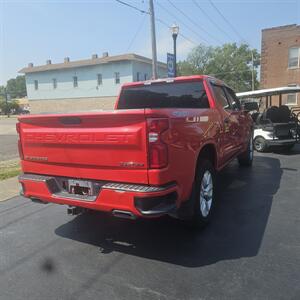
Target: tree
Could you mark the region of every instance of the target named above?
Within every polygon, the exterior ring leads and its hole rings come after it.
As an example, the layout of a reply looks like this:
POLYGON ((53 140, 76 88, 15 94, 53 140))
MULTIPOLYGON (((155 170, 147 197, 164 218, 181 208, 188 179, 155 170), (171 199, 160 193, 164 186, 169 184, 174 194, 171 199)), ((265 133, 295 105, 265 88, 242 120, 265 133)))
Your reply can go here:
POLYGON ((3 100, 0 100, 0 107, 1 111, 5 114, 8 114, 14 111, 18 111, 20 107, 17 101, 14 100, 12 101, 7 102, 3 100))
POLYGON ((208 47, 200 45, 193 49, 185 61, 178 63, 178 74, 182 75, 201 74, 212 75, 224 81, 236 91, 239 92, 251 90, 252 86, 252 52, 254 59, 254 80, 255 88, 257 88, 259 84, 257 80, 257 69, 260 63, 260 56, 256 49, 252 50, 245 44, 238 46, 234 43, 216 47, 208 47))
POLYGON ((207 72, 207 68, 209 64, 213 58, 214 52, 214 48, 210 46, 208 47, 204 45, 200 45, 196 47, 195 47, 188 56, 186 61, 180 62, 178 62, 177 66, 179 74, 182 75, 187 75, 206 74, 207 72))
POLYGON ((5 87, 4 86, 0 86, 0 101, 3 101, 4 100, 5 92, 5 87))
POLYGON ((7 93, 10 94, 11 99, 16 98, 21 98, 26 96, 27 95, 26 90, 25 76, 18 76, 14 79, 9 79, 7 82, 7 87, 6 85, 7 91, 7 93))

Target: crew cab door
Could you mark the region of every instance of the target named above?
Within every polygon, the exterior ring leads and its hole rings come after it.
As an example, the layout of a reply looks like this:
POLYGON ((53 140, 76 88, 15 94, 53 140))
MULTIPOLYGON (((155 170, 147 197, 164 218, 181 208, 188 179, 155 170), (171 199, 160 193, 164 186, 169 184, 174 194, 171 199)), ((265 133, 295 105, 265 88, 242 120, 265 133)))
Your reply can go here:
POLYGON ((226 94, 225 87, 216 83, 212 83, 212 86, 214 93, 216 104, 220 114, 220 127, 221 127, 219 131, 220 135, 220 141, 221 165, 225 164, 229 160, 237 153, 239 148, 238 141, 238 136, 240 135, 239 122, 239 116, 237 112, 233 108, 230 103, 226 94))
POLYGON ((241 108, 240 102, 239 101, 234 92, 229 88, 224 86, 223 88, 225 91, 227 99, 229 103, 230 108, 228 109, 235 120, 237 126, 234 131, 234 137, 237 150, 240 150, 243 146, 245 142, 248 143, 248 135, 246 131, 246 117, 241 108))

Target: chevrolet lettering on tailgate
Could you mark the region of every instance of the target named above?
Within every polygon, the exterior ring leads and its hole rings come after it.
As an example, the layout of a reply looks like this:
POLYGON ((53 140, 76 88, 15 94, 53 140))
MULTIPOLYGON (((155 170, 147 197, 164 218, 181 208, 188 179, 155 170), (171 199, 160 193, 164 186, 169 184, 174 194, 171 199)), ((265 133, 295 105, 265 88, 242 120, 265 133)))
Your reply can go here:
POLYGON ((119 144, 117 143, 134 144, 135 135, 128 133, 113 134, 101 133, 24 133, 24 141, 28 142, 47 143, 71 143, 69 144, 78 143, 101 144, 109 144, 114 143, 119 144))

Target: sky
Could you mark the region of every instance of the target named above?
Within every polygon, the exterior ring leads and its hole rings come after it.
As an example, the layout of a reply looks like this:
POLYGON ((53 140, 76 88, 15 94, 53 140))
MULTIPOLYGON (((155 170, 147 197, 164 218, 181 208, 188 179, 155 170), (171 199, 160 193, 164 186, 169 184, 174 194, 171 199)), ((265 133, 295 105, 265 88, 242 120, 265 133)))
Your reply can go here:
MULTIPOLYGON (((27 66, 30 61, 36 65, 44 65, 47 59, 51 59, 53 63, 63 62, 64 57, 68 56, 72 60, 85 59, 96 53, 101 56, 103 52, 107 52, 111 55, 134 53, 151 57, 151 41, 149 16, 131 8, 121 4, 114 0, 61 1, 57 0, 19 1, 0 0, 0 85, 5 84, 8 79, 16 77, 20 69, 27 66)), ((177 53, 179 61, 185 59, 192 48, 201 43, 215 46, 230 42, 240 43, 245 42, 260 51, 261 29, 290 24, 300 24, 300 0, 207 0, 154 0, 155 17, 164 22, 156 21, 157 54, 160 61, 166 62, 166 52, 172 52, 173 45, 171 33, 168 27, 175 23, 180 27, 177 43, 177 53), (219 14, 215 7, 220 11, 227 21, 219 14)), ((123 0, 143 11, 148 11, 148 0, 123 0)))

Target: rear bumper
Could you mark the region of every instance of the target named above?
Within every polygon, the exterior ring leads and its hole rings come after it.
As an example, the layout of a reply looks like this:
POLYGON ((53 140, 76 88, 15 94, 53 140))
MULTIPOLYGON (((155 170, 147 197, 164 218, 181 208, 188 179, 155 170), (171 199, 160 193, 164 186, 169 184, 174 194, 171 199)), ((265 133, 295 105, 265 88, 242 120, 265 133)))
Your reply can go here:
POLYGON ((56 177, 31 174, 26 173, 19 176, 19 181, 22 185, 23 193, 24 196, 31 199, 38 199, 44 202, 48 202, 96 210, 113 213, 113 211, 124 211, 132 213, 135 217, 155 217, 172 213, 176 210, 176 204, 178 196, 178 187, 174 184, 170 184, 162 186, 155 186, 119 183, 107 182, 96 182, 100 186, 98 194, 91 196, 72 195, 61 189, 56 177))

